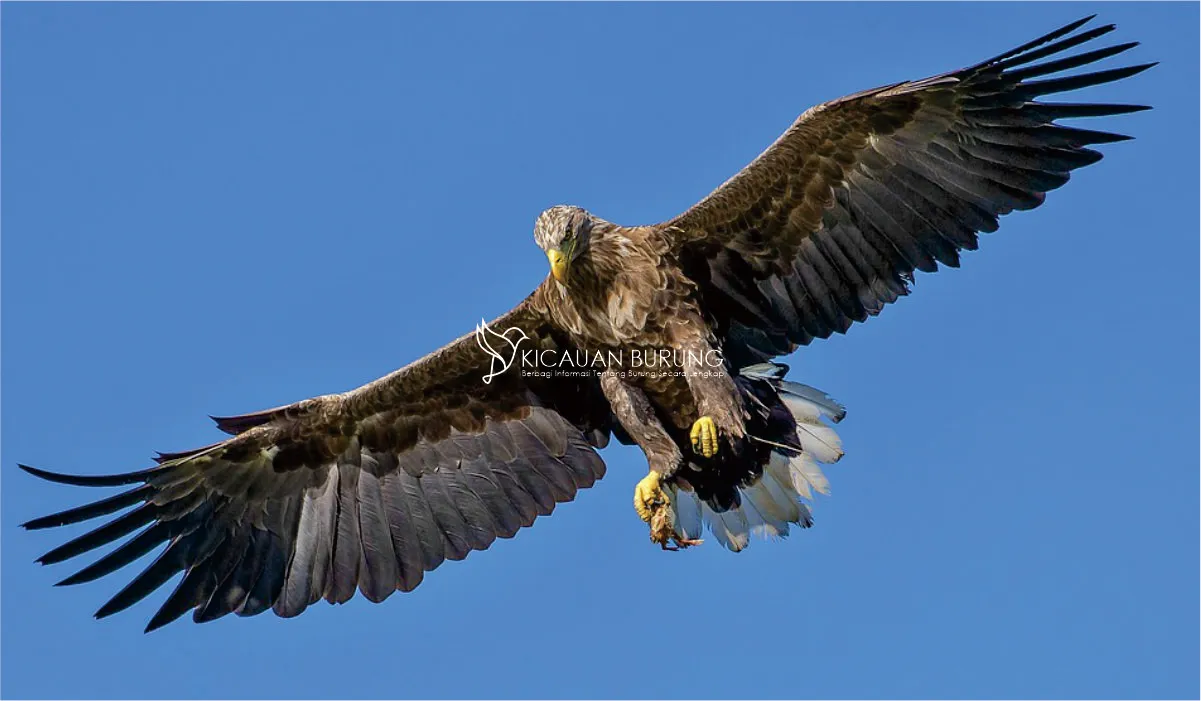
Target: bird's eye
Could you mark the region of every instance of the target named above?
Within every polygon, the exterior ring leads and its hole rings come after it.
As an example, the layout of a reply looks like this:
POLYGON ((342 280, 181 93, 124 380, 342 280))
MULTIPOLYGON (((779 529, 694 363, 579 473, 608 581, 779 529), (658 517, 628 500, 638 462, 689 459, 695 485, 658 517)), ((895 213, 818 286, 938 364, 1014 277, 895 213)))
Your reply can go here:
POLYGON ((576 235, 573 230, 568 229, 565 232, 563 240, 566 243, 570 242, 574 240, 576 235))

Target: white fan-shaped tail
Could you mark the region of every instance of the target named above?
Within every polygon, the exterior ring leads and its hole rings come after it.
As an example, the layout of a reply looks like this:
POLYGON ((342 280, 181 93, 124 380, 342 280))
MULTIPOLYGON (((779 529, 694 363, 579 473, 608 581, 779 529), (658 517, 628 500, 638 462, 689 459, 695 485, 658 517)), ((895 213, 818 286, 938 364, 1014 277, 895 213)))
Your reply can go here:
POLYGON ((716 540, 728 549, 737 552, 748 546, 750 535, 768 538, 784 538, 790 533, 790 523, 806 528, 813 524, 812 514, 802 498, 810 498, 813 492, 828 493, 828 483, 815 462, 803 454, 792 458, 774 451, 761 479, 749 486, 739 488, 739 505, 724 512, 717 512, 709 504, 701 502, 692 491, 678 490, 672 495, 676 512, 676 533, 681 537, 694 539, 699 537, 701 521, 707 525, 716 540))
POLYGON ((750 535, 778 538, 787 537, 792 523, 807 529, 813 522, 811 511, 805 500, 812 500, 814 493, 829 494, 829 483, 818 463, 836 463, 843 455, 841 440, 836 431, 822 419, 837 423, 845 416, 845 409, 826 394, 814 388, 780 379, 786 368, 770 364, 741 369, 741 374, 771 382, 796 422, 796 440, 802 449, 800 453, 783 447, 772 451, 759 480, 748 486, 739 487, 739 505, 721 513, 699 499, 693 491, 676 488, 672 495, 676 532, 681 538, 696 539, 701 537, 702 524, 706 524, 716 540, 728 549, 737 552, 747 547, 750 535))

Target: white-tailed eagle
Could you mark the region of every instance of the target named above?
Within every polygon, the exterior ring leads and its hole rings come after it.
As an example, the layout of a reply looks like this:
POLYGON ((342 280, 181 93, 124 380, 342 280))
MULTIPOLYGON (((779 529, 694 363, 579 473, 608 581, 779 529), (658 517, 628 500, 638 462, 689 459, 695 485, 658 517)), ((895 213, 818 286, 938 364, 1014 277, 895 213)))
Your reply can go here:
POLYGON ((602 477, 606 467, 596 452, 613 436, 643 448, 650 471, 635 489, 635 507, 660 546, 676 548, 698 544, 705 523, 717 541, 735 552, 746 546, 749 534, 781 535, 812 523, 805 501, 828 487, 818 464, 839 460, 842 450, 830 423, 843 419, 844 409, 823 393, 783 379, 787 368, 771 360, 877 314, 907 292, 914 272, 959 265, 961 251, 976 249, 978 233, 996 231, 1001 214, 1035 208, 1074 171, 1102 159, 1090 146, 1129 138, 1058 123, 1062 119, 1113 116, 1147 108, 1134 105, 1055 102, 1047 96, 1131 77, 1152 64, 1064 74, 1135 47, 1135 43, 1089 48, 1114 26, 1083 29, 1090 17, 963 70, 860 92, 810 109, 752 163, 685 213, 658 225, 627 227, 602 220, 577 207, 555 206, 537 217, 534 239, 548 257, 550 273, 531 295, 502 317, 390 375, 350 391, 216 422, 231 437, 204 448, 159 456, 157 466, 126 474, 76 476, 23 467, 38 477, 70 485, 128 488, 117 495, 25 523, 30 530, 55 527, 124 512, 41 557, 42 564, 62 562, 123 539, 122 544, 61 582, 82 583, 110 574, 164 544, 159 556, 95 614, 100 618, 129 607, 181 572, 183 577, 147 626, 153 630, 192 610, 195 621, 267 611, 293 617, 320 599, 344 603, 358 590, 373 602, 420 585, 425 573, 513 535, 602 477), (517 351, 539 358, 592 358, 572 368, 512 368, 517 351))

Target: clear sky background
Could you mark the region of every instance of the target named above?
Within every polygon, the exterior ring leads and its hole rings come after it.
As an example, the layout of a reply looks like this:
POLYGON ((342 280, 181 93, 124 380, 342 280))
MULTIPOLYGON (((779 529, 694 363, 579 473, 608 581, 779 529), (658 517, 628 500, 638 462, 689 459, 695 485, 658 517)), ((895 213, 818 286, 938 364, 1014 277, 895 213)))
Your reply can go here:
POLYGON ((1198 697, 1198 7, 1194 4, 781 5, 5 4, 3 8, 3 223, 2 695, 7 697, 1179 697, 1198 697), (808 106, 855 91, 969 65, 1094 11, 1120 28, 1108 43, 1145 42, 1118 62, 1164 62, 1139 78, 1077 94, 1082 100, 1151 103, 1157 110, 1088 124, 1139 136, 1078 175, 1038 210, 1008 217, 961 269, 920 276, 914 293, 873 321, 789 357, 793 377, 829 392, 851 410, 841 430, 849 455, 829 470, 834 494, 816 504, 817 528, 734 555, 711 543, 681 555, 659 552, 629 504, 646 464, 636 448, 609 448, 607 479, 513 539, 436 570, 417 591, 377 604, 317 605, 297 619, 231 617, 199 627, 185 620, 148 636, 140 632, 166 591, 98 624, 90 614, 141 567, 78 589, 50 586, 73 569, 30 564, 70 532, 23 533, 16 525, 97 493, 39 482, 15 469, 18 461, 63 471, 110 472, 147 467, 151 451, 190 448, 219 438, 205 415, 239 413, 351 388, 415 359, 517 303, 547 272, 531 233, 536 214, 553 203, 577 203, 617 223, 654 223, 680 212, 749 161, 808 106))

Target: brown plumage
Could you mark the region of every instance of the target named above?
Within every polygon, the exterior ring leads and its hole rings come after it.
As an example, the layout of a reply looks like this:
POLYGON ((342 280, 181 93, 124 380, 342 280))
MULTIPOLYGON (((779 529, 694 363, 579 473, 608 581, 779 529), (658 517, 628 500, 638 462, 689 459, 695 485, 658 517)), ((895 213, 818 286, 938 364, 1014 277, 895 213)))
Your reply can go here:
POLYGON ((122 475, 74 476, 24 468, 44 479, 81 486, 134 486, 117 496, 28 522, 26 528, 47 528, 129 511, 42 556, 43 564, 61 562, 131 535, 121 546, 62 582, 79 583, 109 574, 164 543, 158 558, 96 613, 103 617, 132 605, 181 571, 187 573, 150 622, 151 630, 191 610, 198 621, 270 610, 293 617, 318 600, 346 601, 357 589, 374 602, 417 586, 427 571, 514 534, 604 475, 597 451, 614 435, 643 448, 653 474, 635 499, 657 542, 695 543, 703 520, 730 549, 742 549, 749 532, 781 535, 812 522, 802 499, 827 487, 817 463, 840 458, 837 438, 823 420, 840 421, 842 408, 817 390, 782 380, 786 368, 768 361, 876 314, 907 291, 914 271, 959 265, 959 251, 976 249, 977 233, 994 231, 1002 214, 1036 207, 1075 170, 1102 158, 1088 146, 1128 137, 1055 124, 1059 118, 1109 116, 1146 109, 1136 105, 1039 103, 1038 97, 1133 76, 1149 64, 1063 77, 1058 74, 1128 50, 1134 43, 1069 54, 1063 53, 1113 30, 1110 25, 1077 33, 1087 18, 968 69, 862 92, 811 109, 755 161, 695 206, 666 224, 620 227, 573 207, 551 207, 535 223, 535 240, 548 254, 553 273, 526 300, 488 326, 522 330, 521 350, 550 353, 667 349, 719 358, 715 371, 632 377, 630 356, 579 375, 542 377, 511 369, 492 375, 497 357, 471 334, 381 379, 352 391, 216 422, 232 438, 196 451, 160 455, 158 467, 122 475))

